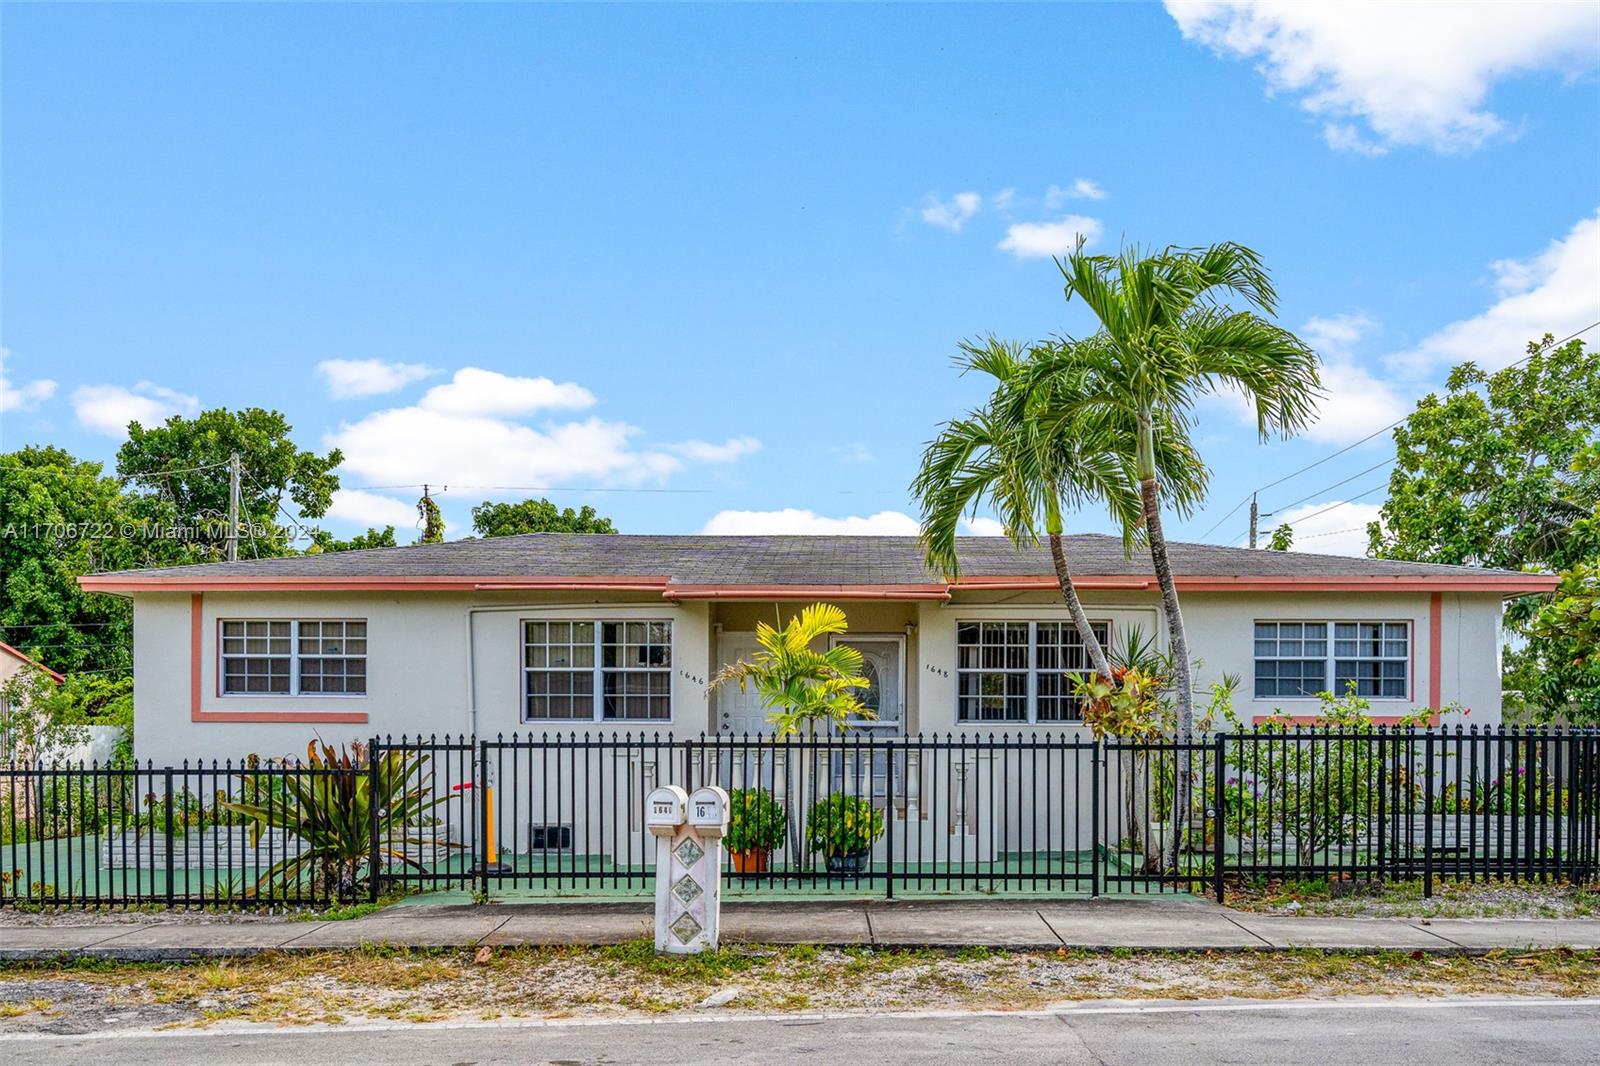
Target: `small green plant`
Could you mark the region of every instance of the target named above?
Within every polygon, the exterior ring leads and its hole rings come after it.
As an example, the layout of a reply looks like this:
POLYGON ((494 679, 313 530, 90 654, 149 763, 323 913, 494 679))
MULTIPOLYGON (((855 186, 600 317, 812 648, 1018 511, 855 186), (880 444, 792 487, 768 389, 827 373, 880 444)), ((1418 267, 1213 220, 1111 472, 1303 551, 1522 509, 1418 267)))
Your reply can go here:
POLYGON ((813 805, 808 814, 805 835, 807 846, 814 852, 820 852, 825 858, 858 857, 866 854, 885 831, 884 816, 865 798, 836 793, 813 805))
POLYGON ((735 852, 778 849, 782 846, 787 827, 787 811, 765 788, 734 789, 729 795, 729 826, 725 839, 727 850, 735 852))

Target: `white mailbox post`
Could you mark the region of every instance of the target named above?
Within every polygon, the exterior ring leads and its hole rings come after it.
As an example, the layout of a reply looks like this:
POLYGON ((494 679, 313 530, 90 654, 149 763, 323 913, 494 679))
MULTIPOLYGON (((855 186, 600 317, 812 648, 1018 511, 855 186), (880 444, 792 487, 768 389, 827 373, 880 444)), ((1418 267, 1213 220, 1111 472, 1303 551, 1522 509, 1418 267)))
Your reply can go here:
POLYGON ((657 952, 688 954, 717 948, 720 911, 721 842, 728 824, 728 798, 725 791, 715 786, 699 789, 690 798, 677 786, 664 786, 653 791, 646 800, 646 826, 657 838, 655 940, 657 952))

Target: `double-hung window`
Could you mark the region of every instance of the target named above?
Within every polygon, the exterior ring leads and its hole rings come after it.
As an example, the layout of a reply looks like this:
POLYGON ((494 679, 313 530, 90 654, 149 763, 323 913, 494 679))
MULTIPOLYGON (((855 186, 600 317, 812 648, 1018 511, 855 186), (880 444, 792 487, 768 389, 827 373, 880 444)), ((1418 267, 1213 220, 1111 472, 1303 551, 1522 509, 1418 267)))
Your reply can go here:
POLYGON ((1313 698, 1326 690, 1342 697, 1354 682, 1356 694, 1364 698, 1403 699, 1409 697, 1410 645, 1410 623, 1387 621, 1316 622, 1294 621, 1257 621, 1254 628, 1255 697, 1259 699, 1284 698, 1313 698))
POLYGON ((671 719, 671 647, 672 625, 671 621, 533 620, 523 622, 524 654, 524 719, 531 721, 666 721, 671 719))
MULTIPOLYGON (((1074 681, 1091 670, 1087 652, 1075 625, 1070 622, 966 621, 957 623, 957 719, 963 722, 1073 722, 1081 720, 1080 701, 1074 690, 1074 681)), ((1102 646, 1108 641, 1109 625, 1105 621, 1090 623, 1102 646)))
POLYGON ((221 622, 221 693, 227 695, 366 695, 367 621, 356 619, 226 619, 221 622))

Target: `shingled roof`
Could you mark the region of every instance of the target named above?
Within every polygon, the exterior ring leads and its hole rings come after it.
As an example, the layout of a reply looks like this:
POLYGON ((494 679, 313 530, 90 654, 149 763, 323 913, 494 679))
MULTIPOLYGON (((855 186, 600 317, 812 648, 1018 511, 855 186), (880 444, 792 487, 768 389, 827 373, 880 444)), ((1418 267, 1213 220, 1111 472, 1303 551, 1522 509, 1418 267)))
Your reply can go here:
MULTIPOLYGON (((945 577, 927 570, 916 538, 876 536, 528 535, 126 572, 82 578, 84 588, 124 592, 153 587, 285 586, 290 587, 372 587, 385 580, 448 587, 619 583, 664 589, 716 588, 857 587, 950 590, 945 577)), ((1168 547, 1175 573, 1187 584, 1263 581, 1296 585, 1420 582, 1525 591, 1545 589, 1554 579, 1501 570, 1177 543, 1168 547)), ((959 540, 960 586, 1022 587, 1054 581, 1050 555, 1045 548, 1018 549, 1003 537, 970 537, 959 540)), ((1153 577, 1147 552, 1126 553, 1119 537, 1079 533, 1065 538, 1073 572, 1088 586, 1146 587, 1153 577)))

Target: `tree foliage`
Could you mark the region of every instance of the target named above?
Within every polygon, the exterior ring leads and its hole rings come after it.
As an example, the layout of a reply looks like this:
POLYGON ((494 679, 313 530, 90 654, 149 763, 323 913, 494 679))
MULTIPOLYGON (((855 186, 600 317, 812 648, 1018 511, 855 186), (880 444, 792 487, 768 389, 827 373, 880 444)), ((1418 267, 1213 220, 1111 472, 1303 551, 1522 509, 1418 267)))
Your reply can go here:
POLYGON ((1293 540, 1293 526, 1286 522, 1276 527, 1271 533, 1268 545, 1268 550, 1286 552, 1292 548, 1293 540))
POLYGON ((28 447, 0 456, 0 622, 0 638, 59 671, 123 671, 131 668, 131 609, 124 598, 83 594, 75 581, 81 573, 145 565, 150 542, 127 534, 133 520, 116 479, 103 476, 101 464, 81 461, 56 447, 28 447))
POLYGON ((347 540, 337 538, 326 530, 317 530, 312 535, 312 543, 306 550, 308 554, 360 550, 398 546, 395 534, 395 527, 391 525, 381 530, 369 527, 364 533, 355 535, 347 540))
POLYGON ((1596 443, 1600 417, 1600 363, 1579 339, 1552 350, 1548 333, 1542 342, 1529 343, 1527 361, 1490 374, 1471 361, 1451 370, 1444 395, 1427 395, 1395 433, 1398 456, 1379 521, 1368 525, 1371 554, 1383 558, 1516 569, 1530 566, 1558 571, 1580 560, 1584 550, 1568 535, 1572 524, 1590 514, 1600 496, 1600 471, 1573 469, 1578 453, 1596 443))
POLYGON ((280 412, 251 407, 237 412, 224 409, 206 410, 194 418, 170 417, 161 425, 147 429, 135 421, 128 426, 129 438, 118 451, 117 468, 134 496, 128 505, 140 517, 157 524, 198 530, 197 537, 166 540, 175 555, 168 563, 216 561, 225 557, 229 503, 229 456, 239 454, 243 466, 241 520, 253 535, 241 540, 241 555, 275 556, 293 553, 292 532, 283 523, 290 503, 301 518, 318 518, 326 512, 340 483, 333 471, 344 458, 336 448, 323 455, 299 448, 290 438, 292 427, 280 412))
POLYGON ((1529 345, 1526 360, 1490 374, 1470 361, 1450 373, 1444 394, 1425 397, 1395 434, 1398 457, 1380 519, 1368 526, 1370 550, 1377 557, 1560 573, 1561 585, 1553 600, 1526 596, 1507 607, 1507 622, 1515 637, 1506 650, 1504 689, 1509 710, 1537 717, 1600 722, 1600 666, 1593 654, 1600 537, 1595 517, 1600 500, 1600 364, 1579 339, 1555 348, 1549 335, 1529 345))
POLYGON ((545 532, 593 534, 611 534, 617 532, 610 519, 598 515, 594 508, 586 505, 575 512, 571 507, 560 509, 546 498, 537 498, 513 503, 485 502, 472 509, 473 531, 483 538, 545 532))

